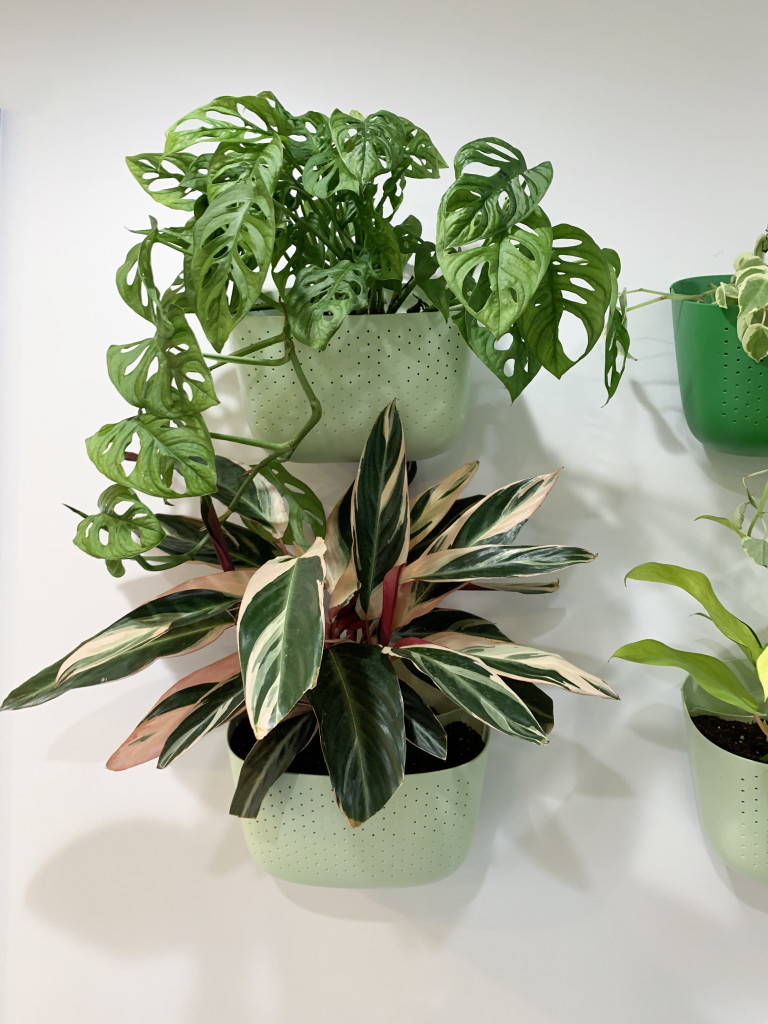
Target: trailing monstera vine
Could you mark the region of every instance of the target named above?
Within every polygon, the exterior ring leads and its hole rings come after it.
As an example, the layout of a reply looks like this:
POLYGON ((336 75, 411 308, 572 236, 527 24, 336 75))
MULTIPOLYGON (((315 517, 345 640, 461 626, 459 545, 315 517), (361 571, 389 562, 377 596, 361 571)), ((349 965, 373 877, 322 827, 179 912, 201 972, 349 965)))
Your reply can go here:
MULTIPOLYGON (((216 502, 233 510, 240 522, 221 522, 213 501, 204 500, 201 518, 160 515, 162 557, 185 554, 221 569, 184 583, 140 606, 16 688, 3 702, 3 709, 19 709, 49 701, 67 691, 127 677, 164 658, 197 651, 232 630, 233 652, 180 678, 157 701, 107 763, 115 771, 152 760, 164 768, 215 727, 239 717, 250 724, 255 742, 242 770, 230 811, 255 818, 266 791, 318 731, 327 768, 340 808, 354 826, 381 809, 402 783, 407 741, 444 760, 447 748, 441 714, 458 711, 505 734, 544 744, 554 723, 552 701, 539 686, 548 684, 575 693, 616 697, 608 684, 555 655, 512 641, 490 622, 470 612, 437 608, 443 599, 467 588, 544 594, 558 587, 548 574, 595 557, 579 547, 516 544, 517 533, 546 498, 556 479, 556 472, 509 484, 487 495, 459 496, 478 468, 473 461, 411 499, 402 426, 393 402, 379 415, 362 456, 356 478, 326 520, 316 497, 293 477, 290 487, 275 467, 253 476, 227 459, 216 460, 216 502)), ((115 524, 116 537, 123 537, 123 489, 116 486, 87 534, 115 524)), ((376 135, 371 153, 355 159, 377 160, 376 135)))
POLYGON ((425 131, 406 118, 384 110, 366 116, 353 112, 290 114, 270 91, 253 96, 221 96, 185 115, 168 130, 163 151, 141 153, 127 160, 133 176, 156 202, 188 218, 178 226, 162 226, 152 217, 116 274, 120 296, 148 325, 143 339, 108 350, 109 378, 134 411, 122 421, 105 425, 87 441, 90 458, 136 510, 136 529, 125 538, 130 512, 115 519, 103 508, 79 533, 81 546, 120 572, 120 558, 149 551, 157 529, 135 492, 162 498, 208 495, 216 491, 215 438, 205 424, 204 412, 217 403, 214 372, 228 362, 253 364, 286 362, 296 371, 307 398, 307 421, 297 436, 283 443, 237 438, 267 451, 267 466, 286 461, 323 413, 301 368, 301 346, 325 349, 347 315, 431 309, 454 321, 469 347, 503 383, 513 401, 543 367, 559 378, 605 337, 605 381, 609 396, 617 389, 629 346, 618 280, 619 258, 613 250, 601 248, 584 230, 568 224, 551 224, 541 205, 553 178, 550 162, 529 166, 520 150, 498 138, 480 138, 461 147, 454 160, 454 178, 441 199, 432 243, 414 216, 400 213, 408 180, 437 177, 448 166, 425 131), (284 315, 284 330, 231 356, 222 351, 233 329, 251 310, 274 310, 284 315), (166 288, 156 282, 157 253, 171 250, 179 272, 166 288), (563 338, 571 321, 585 338, 580 352, 566 356, 563 338), (201 326, 204 340, 196 338, 191 317, 201 326))

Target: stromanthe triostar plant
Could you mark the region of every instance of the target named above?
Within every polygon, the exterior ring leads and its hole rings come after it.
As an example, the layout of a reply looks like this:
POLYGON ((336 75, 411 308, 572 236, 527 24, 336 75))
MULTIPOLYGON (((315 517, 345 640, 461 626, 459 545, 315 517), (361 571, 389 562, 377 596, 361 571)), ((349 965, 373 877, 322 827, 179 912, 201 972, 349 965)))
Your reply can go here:
POLYGON ((627 575, 627 579, 655 582, 678 587, 693 596, 704 609, 704 614, 727 639, 737 645, 742 655, 751 667, 756 681, 762 689, 763 700, 747 688, 725 661, 710 655, 673 648, 657 640, 647 639, 621 646, 612 657, 642 664, 679 668, 688 673, 705 692, 731 706, 739 712, 751 715, 768 738, 768 725, 765 720, 764 701, 768 699, 768 648, 761 641, 753 629, 726 609, 716 596, 709 580, 703 573, 671 564, 648 562, 635 567, 627 575))
POLYGON ((436 178, 447 165, 426 132, 408 119, 383 109, 367 116, 346 112, 290 114, 270 91, 253 96, 221 96, 185 115, 167 131, 164 150, 130 156, 127 164, 140 185, 157 203, 188 216, 184 223, 161 227, 153 217, 116 274, 120 296, 149 326, 141 340, 108 348, 109 378, 133 411, 124 419, 101 427, 87 441, 88 454, 102 473, 122 490, 109 489, 101 498, 97 529, 80 530, 77 543, 120 573, 122 558, 143 554, 155 545, 163 527, 136 494, 164 498, 213 494, 218 486, 212 437, 258 446, 269 453, 252 471, 287 460, 323 413, 301 365, 301 347, 326 348, 347 315, 433 309, 455 323, 467 344, 515 399, 543 367, 559 378, 605 339, 604 377, 609 397, 615 391, 624 368, 629 341, 618 283, 620 264, 615 250, 600 247, 583 229, 567 223, 552 224, 541 206, 553 176, 547 160, 530 167, 519 149, 493 136, 462 145, 454 160, 454 179, 441 198, 432 242, 415 216, 400 214, 406 184, 413 179, 436 178), (228 363, 292 366, 307 398, 306 421, 295 437, 279 443, 210 432, 203 414, 219 401, 214 383, 215 371, 228 363), (228 355, 222 350, 233 329, 251 310, 276 310, 285 316, 281 333, 228 355), (156 280, 157 254, 171 252, 179 271, 167 288, 156 280), (580 352, 567 354, 562 339, 574 323, 583 339, 580 352), (202 345, 192 328, 196 320, 206 337, 202 345))
POLYGON ((231 811, 239 816, 256 817, 265 793, 319 729, 323 754, 339 806, 352 824, 364 822, 384 806, 403 781, 406 742, 443 759, 446 755, 446 735, 436 707, 455 709, 501 732, 543 744, 553 724, 553 701, 539 686, 546 683, 574 693, 616 697, 609 685, 556 655, 513 642, 490 622, 470 612, 437 607, 447 597, 469 588, 540 595, 558 587, 547 574, 595 557, 583 548, 555 545, 516 545, 517 532, 539 507, 556 480, 556 472, 509 484, 487 495, 459 496, 478 468, 470 462, 411 499, 402 425, 393 402, 378 416, 363 453, 355 480, 325 521, 316 498, 305 488, 292 507, 269 475, 254 477, 227 459, 218 460, 218 499, 235 510, 240 522, 221 523, 210 501, 201 519, 168 516, 164 523, 174 546, 207 563, 217 562, 222 569, 176 587, 129 613, 14 690, 3 703, 3 709, 23 708, 50 700, 71 689, 120 679, 146 668, 157 659, 197 651, 232 628, 237 650, 184 676, 165 692, 107 763, 118 770, 155 759, 164 768, 214 727, 246 715, 256 741, 242 768, 231 811))

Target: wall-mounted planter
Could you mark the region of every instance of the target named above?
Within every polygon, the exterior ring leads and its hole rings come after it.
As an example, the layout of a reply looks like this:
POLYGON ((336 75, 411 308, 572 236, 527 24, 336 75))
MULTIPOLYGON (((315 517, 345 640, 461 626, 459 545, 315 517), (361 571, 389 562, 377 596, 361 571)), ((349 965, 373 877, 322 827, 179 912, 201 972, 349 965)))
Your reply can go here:
MULTIPOLYGON (((257 818, 241 820, 250 855, 266 872, 282 880, 312 885, 352 888, 412 886, 429 883, 448 876, 460 866, 469 851, 475 828, 487 758, 487 734, 485 730, 486 747, 474 759, 457 767, 405 776, 405 780, 386 806, 366 823, 352 829, 337 806, 328 777, 287 772, 270 788, 257 818)), ((243 762, 230 748, 230 760, 236 780, 243 762)))
MULTIPOLYGON (((395 397, 408 439, 409 459, 425 459, 447 450, 461 433, 468 409, 470 352, 454 324, 446 323, 439 312, 349 316, 322 353, 302 345, 296 346, 302 367, 322 405, 323 417, 298 448, 294 460, 301 462, 357 461, 377 413, 395 397)), ((289 364, 275 367, 238 367, 246 415, 253 437, 281 443, 292 438, 306 421, 309 411, 306 398, 289 364)), ((243 320, 231 338, 232 352, 282 332, 283 315, 252 313, 243 320)))
MULTIPOLYGON (((736 306, 724 310, 713 303, 672 301, 672 307, 676 354, 684 415, 692 434, 704 445, 731 454, 768 456, 768 365, 755 362, 746 355, 736 334, 736 306)), ((713 285, 730 280, 730 275, 710 275, 684 279, 674 283, 670 290, 673 294, 696 295, 713 285)))
POLYGON ((698 714, 713 714, 719 717, 747 721, 751 719, 733 713, 733 709, 704 693, 689 676, 682 687, 689 757, 701 825, 709 844, 730 868, 768 882, 768 765, 730 753, 712 742, 699 731, 692 719, 698 714))

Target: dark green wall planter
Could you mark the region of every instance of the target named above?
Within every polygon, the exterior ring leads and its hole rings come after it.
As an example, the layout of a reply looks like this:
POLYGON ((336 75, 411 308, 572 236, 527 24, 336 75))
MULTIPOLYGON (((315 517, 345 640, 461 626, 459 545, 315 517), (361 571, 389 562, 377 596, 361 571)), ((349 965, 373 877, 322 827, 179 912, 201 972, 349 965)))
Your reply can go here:
MULTIPOLYGON (((736 333, 736 308, 722 309, 714 303, 674 301, 672 307, 677 362, 684 415, 691 433, 704 445, 726 453, 757 456, 768 455, 768 365, 755 363, 743 350, 736 333)), ((729 280, 731 275, 711 275, 688 278, 675 282, 670 289, 673 294, 698 295, 712 285, 729 280)))

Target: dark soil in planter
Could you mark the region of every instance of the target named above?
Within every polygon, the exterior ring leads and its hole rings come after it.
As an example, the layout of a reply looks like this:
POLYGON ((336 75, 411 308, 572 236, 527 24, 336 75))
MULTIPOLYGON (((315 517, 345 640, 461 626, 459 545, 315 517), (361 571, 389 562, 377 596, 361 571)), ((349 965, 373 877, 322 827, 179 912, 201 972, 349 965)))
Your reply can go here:
POLYGON ((723 719, 715 716, 703 715, 692 716, 692 721, 703 735, 718 747, 738 756, 754 761, 761 762, 768 756, 768 739, 756 723, 723 719))
MULTIPOLYGON (((406 774, 416 774, 456 767, 472 760, 479 755, 485 745, 485 740, 473 729, 460 721, 445 726, 448 743, 448 755, 444 761, 426 753, 408 742, 406 749, 406 774)), ((328 775, 322 752, 318 733, 293 761, 288 771, 311 775, 328 775)), ((231 750, 241 759, 245 759, 255 741, 249 723, 244 719, 234 728, 230 741, 231 750)))

